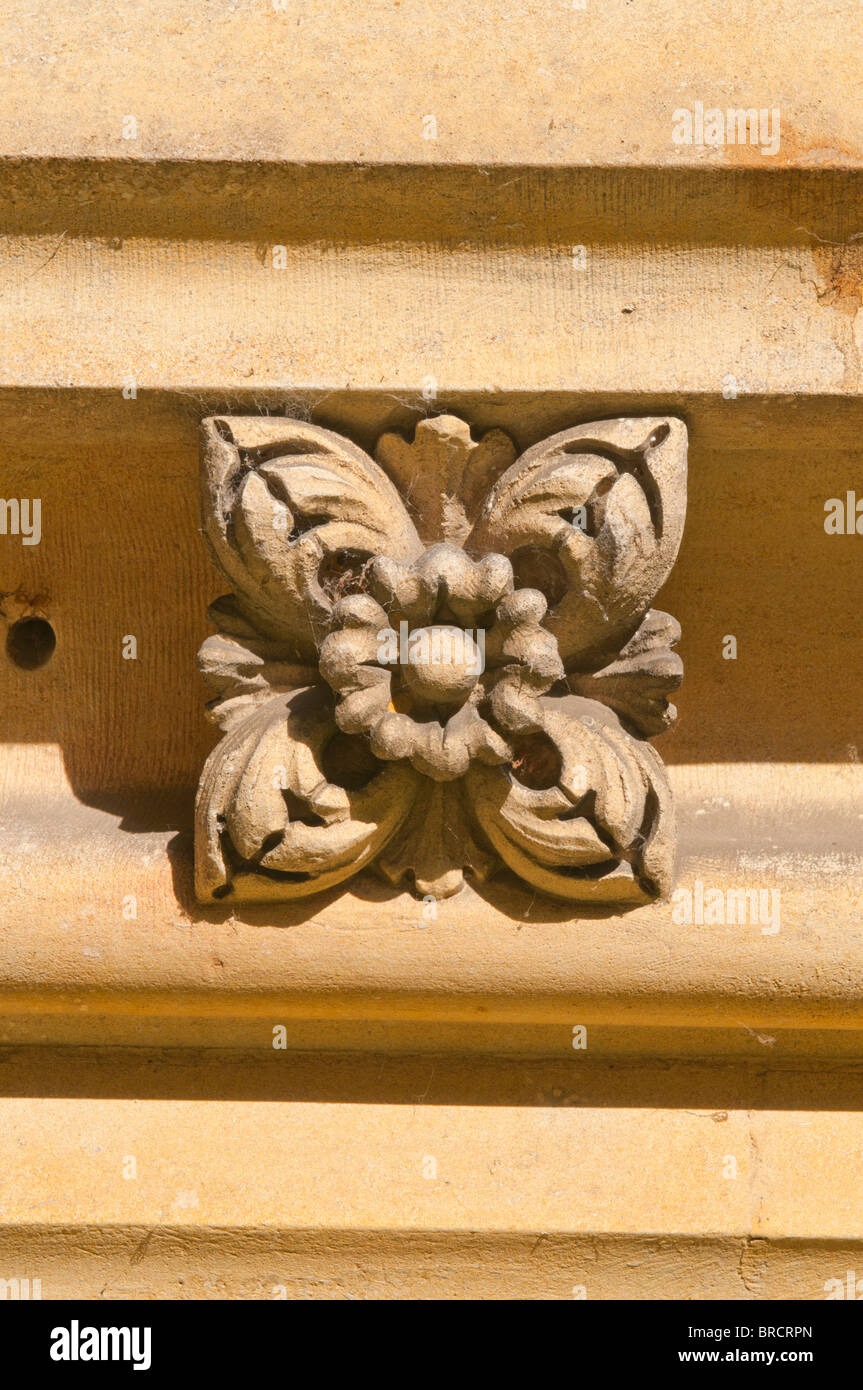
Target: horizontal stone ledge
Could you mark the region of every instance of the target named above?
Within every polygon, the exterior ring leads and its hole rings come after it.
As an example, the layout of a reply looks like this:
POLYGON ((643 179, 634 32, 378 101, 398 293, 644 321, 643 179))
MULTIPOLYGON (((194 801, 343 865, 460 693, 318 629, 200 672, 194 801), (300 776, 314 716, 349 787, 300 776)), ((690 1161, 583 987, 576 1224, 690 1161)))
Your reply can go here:
POLYGON ((860 395, 860 327, 853 308, 859 298, 862 253, 855 244, 842 250, 805 237, 800 244, 700 245, 686 241, 587 242, 576 227, 569 240, 540 244, 446 246, 435 239, 372 245, 318 241, 276 243, 126 237, 120 215, 100 236, 66 236, 65 229, 0 240, 6 278, 0 321, 6 344, 0 368, 0 386, 114 389, 126 393, 130 416, 141 391, 283 393, 288 399, 306 390, 388 390, 411 406, 438 408, 441 399, 460 390, 656 394, 706 393, 722 397, 860 395))
POLYGON ((537 1233, 555 1236, 649 1235, 654 1232, 807 1241, 863 1241, 854 1165, 836 1169, 836 1153, 855 1155, 863 1135, 863 1113, 816 1109, 714 1110, 596 1104, 470 1105, 223 1099, 178 1100, 50 1096, 0 1099, 4 1184, 0 1199, 0 1228, 117 1226, 180 1232, 189 1227, 318 1233, 343 1231, 537 1233), (820 1198, 825 1186, 834 1196, 828 1207, 820 1198))
POLYGON ((0 39, 9 77, 0 105, 0 148, 9 153, 115 157, 132 147, 138 157, 273 158, 475 162, 588 163, 859 164, 863 158, 863 109, 858 99, 861 46, 856 0, 816 0, 792 23, 777 23, 775 14, 751 0, 732 7, 708 0, 691 19, 670 3, 634 8, 619 0, 598 5, 546 4, 531 0, 465 0, 456 11, 422 0, 396 7, 387 0, 366 0, 361 12, 323 0, 282 10, 256 1, 202 9, 178 0, 119 7, 98 0, 80 0, 53 34, 24 0, 8 0, 0 39), (782 128, 780 144, 677 145, 673 137, 674 111, 698 102, 705 107, 779 109, 782 128))
POLYGON ((53 235, 71 239, 119 241, 242 243, 260 252, 274 245, 377 246, 430 243, 443 249, 590 245, 781 246, 844 248, 851 265, 863 207, 863 170, 621 167, 572 166, 483 166, 184 160, 4 158, 0 152, 0 195, 4 204, 3 234, 20 239, 53 235))
POLYGON ((694 1031, 716 1032, 708 1048, 773 1056, 823 1050, 856 1055, 863 1044, 863 929, 858 910, 863 881, 859 828, 863 789, 859 766, 788 769, 783 777, 752 768, 706 776, 703 769, 670 768, 677 791, 682 848, 676 899, 617 916, 575 909, 504 882, 441 903, 432 922, 414 898, 364 878, 354 888, 284 905, 201 908, 191 898, 190 836, 162 830, 124 830, 115 815, 57 797, 13 803, 2 843, 0 990, 3 1041, 200 1043, 268 1047, 280 1025, 290 1046, 398 1046, 477 1048, 527 1051, 572 1049, 574 1027, 603 1030, 590 1042, 609 1053, 657 1046, 692 1051, 694 1031))
MULTIPOLYGON (((356 1279, 368 1271, 372 1289, 392 1276, 417 1293, 435 1277, 480 1288, 510 1277, 547 1297, 573 1297, 575 1284, 590 1298, 646 1292, 695 1299, 711 1296, 824 1298, 827 1280, 844 1279, 863 1243, 854 1162, 863 1134, 862 1113, 828 1108, 840 1096, 842 1076, 828 1078, 823 1101, 805 1109, 790 1077, 784 1082, 785 1109, 693 1106, 685 1087, 659 1105, 650 1081, 623 1106, 600 1091, 594 1098, 549 1095, 532 1105, 433 1102, 420 1093, 413 1104, 326 1099, 220 1098, 221 1062, 210 1069, 213 1091, 202 1098, 6 1096, 0 1101, 0 1278, 40 1279, 43 1298, 61 1297, 72 1281, 100 1295, 211 1296, 220 1288, 233 1296, 277 1297, 282 1288, 357 1289, 356 1279)), ((764 1086, 781 1106, 783 1083, 772 1077, 764 1086)))
POLYGON ((598 1056, 591 1047, 577 1053, 568 1045, 564 1052, 538 1057, 414 1052, 351 1051, 213 1047, 89 1046, 0 1046, 0 1098, 163 1101, 276 1101, 285 1103, 471 1107, 480 1113, 485 1107, 655 1109, 705 1112, 719 1124, 728 1110, 863 1112, 863 1064, 860 1060, 772 1058, 768 1068, 756 1054, 732 1059, 683 1057, 672 1066, 649 1055, 617 1059, 598 1056))
MULTIPOLYGON (((60 1227, 29 1225, 0 1228, 0 1265, 27 1295, 45 1300, 375 1300, 637 1300, 822 1301, 837 1285, 846 1290, 848 1273, 861 1267, 863 1242, 852 1240, 775 1240, 741 1235, 615 1234, 562 1235, 543 1232, 410 1232, 321 1230, 307 1233, 284 1229, 93 1225, 60 1227)), ((795 1322, 807 1325, 803 1309, 795 1322)))

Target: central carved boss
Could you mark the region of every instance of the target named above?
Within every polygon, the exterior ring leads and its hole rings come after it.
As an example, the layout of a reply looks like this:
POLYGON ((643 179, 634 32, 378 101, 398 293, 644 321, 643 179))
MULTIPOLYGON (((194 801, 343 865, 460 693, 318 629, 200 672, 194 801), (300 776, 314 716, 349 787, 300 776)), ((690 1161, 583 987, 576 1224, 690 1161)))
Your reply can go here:
POLYGON ((202 643, 200 666, 216 697, 208 708, 225 735, 204 766, 196 809, 196 888, 201 900, 289 899, 329 889, 372 863, 391 884, 408 883, 419 895, 451 896, 463 886, 465 871, 482 880, 504 866, 545 894, 577 901, 627 905, 665 894, 671 885, 675 841, 670 795, 663 764, 646 740, 676 717, 668 698, 682 678, 677 621, 648 607, 676 560, 685 516, 686 428, 674 417, 606 420, 557 433, 519 456, 508 436, 495 429, 474 443, 468 424, 450 415, 419 422, 413 442, 385 433, 373 459, 342 436, 305 422, 271 417, 219 417, 202 422, 203 531, 234 591, 209 609, 219 632, 202 643))

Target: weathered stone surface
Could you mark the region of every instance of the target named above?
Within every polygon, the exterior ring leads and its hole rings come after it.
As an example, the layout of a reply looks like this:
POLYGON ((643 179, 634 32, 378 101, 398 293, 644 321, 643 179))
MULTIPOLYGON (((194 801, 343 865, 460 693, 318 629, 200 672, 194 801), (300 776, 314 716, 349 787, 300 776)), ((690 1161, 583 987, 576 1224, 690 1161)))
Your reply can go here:
MULTIPOLYGON (((863 1271, 859 1181, 863 999, 860 535, 825 530, 825 503, 859 496, 863 217, 860 5, 854 0, 788 5, 468 0, 453 8, 423 0, 76 3, 60 10, 9 0, 0 19, 0 328, 0 449, 4 499, 41 499, 40 543, 0 531, 0 1280, 41 1278, 43 1297, 512 1297, 818 1299, 863 1271), (538 860, 535 807, 564 793, 513 783, 502 800, 494 760, 451 777, 442 739, 401 723, 380 732, 405 750, 364 787, 320 780, 322 699, 368 742, 380 692, 362 648, 366 606, 397 600, 427 637, 462 634, 447 679, 416 649, 402 672, 410 695, 453 709, 466 690, 485 602, 510 665, 544 632, 567 669, 565 682, 531 698, 545 722, 561 715, 562 782, 622 769, 625 791, 604 812, 626 843, 660 774, 646 739, 660 732, 680 823, 675 892, 633 907, 615 874, 616 906, 555 898, 531 880, 561 873, 557 836, 538 860), (256 525, 255 492, 284 516, 300 500, 298 458, 260 458, 238 519, 245 560, 204 654, 219 723, 207 725, 192 664, 218 580, 200 541, 196 482, 200 418, 244 417, 252 458, 280 416, 331 432, 328 462, 367 501, 326 533, 401 529, 403 545, 363 594, 317 588, 291 609, 289 584, 269 583, 275 538, 256 525), (634 629, 638 587, 662 571, 665 528, 616 586, 507 471, 534 450, 536 480, 587 476, 548 443, 575 422, 685 419, 690 441, 690 508, 679 562, 634 629), (310 899, 194 898, 193 788, 218 736, 231 754, 233 830, 254 855, 275 815, 283 857, 332 885, 310 899), (501 540, 466 546, 491 493, 498 533, 514 539, 505 499, 518 495, 535 537, 557 544, 616 622, 614 650, 570 650, 571 607, 506 606, 528 590, 501 540), (675 113, 698 106, 780 118, 779 141, 675 142, 675 113), (20 623, 50 624, 57 643, 38 665, 16 641, 20 623), (676 724, 668 698, 680 676, 678 619, 685 635, 686 695, 676 724), (438 581, 458 574, 457 612, 434 615, 438 581), (456 791, 471 779, 488 833, 456 791), (403 893, 405 865, 430 902, 403 893), (495 871, 508 855, 524 878, 495 871)), ((451 754, 501 753, 475 723, 451 754)), ((575 856, 595 852, 586 823, 573 841, 551 816, 575 856)), ((232 563, 230 537, 214 516, 213 542, 232 563)), ((370 761, 346 760, 360 784, 370 761)))
POLYGON ((704 0, 697 10, 682 10, 678 0, 661 0, 645 8, 622 1, 464 0, 456 11, 425 0, 365 0, 360 11, 330 0, 244 0, 202 7, 188 0, 147 0, 134 6, 79 0, 55 29, 28 0, 6 0, 0 45, 14 80, 4 85, 0 125, 4 153, 40 156, 401 163, 694 165, 707 161, 723 167, 858 166, 863 158, 863 117, 860 100, 861 36, 856 0, 834 0, 767 11, 754 0, 704 0), (780 108, 786 137, 777 150, 761 141, 728 147, 674 143, 672 114, 700 100, 706 108, 780 108), (420 52, 435 57, 416 71, 420 52), (123 118, 135 117, 134 136, 123 118))

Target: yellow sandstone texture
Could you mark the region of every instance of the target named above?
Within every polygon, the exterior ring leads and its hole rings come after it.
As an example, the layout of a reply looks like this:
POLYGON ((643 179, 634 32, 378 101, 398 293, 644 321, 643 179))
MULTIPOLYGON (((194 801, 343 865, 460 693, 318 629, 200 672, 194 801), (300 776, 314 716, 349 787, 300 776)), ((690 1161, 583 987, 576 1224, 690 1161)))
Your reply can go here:
MULTIPOLYGON (((860 471, 863 268, 863 17, 858 3, 719 4, 433 0, 80 1, 59 13, 8 0, 0 24, 0 1044, 0 1280, 39 1280, 43 1298, 819 1299, 863 1262, 863 1093, 863 703, 860 656, 863 490, 860 471), (681 624, 678 721, 655 739, 677 811, 674 884, 636 904, 553 895, 511 867, 418 897, 369 868, 295 901, 195 894, 193 803, 203 767, 218 745, 195 655, 214 634, 206 609, 229 588, 204 549, 198 482, 201 421, 266 417, 266 431, 330 432, 364 455, 443 416, 509 441, 511 462, 562 433, 608 421, 678 421, 688 437, 688 502, 678 559, 647 602, 681 624)), ((383 448, 424 548, 429 470, 394 441, 383 448)), ((462 479, 439 512, 447 543, 460 546, 469 519, 462 479)), ((357 670, 331 642, 332 690, 350 696, 357 670)), ((411 689, 432 705, 441 693, 421 670, 411 689)))

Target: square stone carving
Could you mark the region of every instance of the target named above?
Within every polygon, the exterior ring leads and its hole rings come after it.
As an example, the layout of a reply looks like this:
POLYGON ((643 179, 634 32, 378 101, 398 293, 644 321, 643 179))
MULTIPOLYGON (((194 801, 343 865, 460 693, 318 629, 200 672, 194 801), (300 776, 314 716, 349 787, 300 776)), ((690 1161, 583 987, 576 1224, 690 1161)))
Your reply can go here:
POLYGON ((675 719, 668 697, 681 681, 678 622, 649 606, 676 559, 685 518, 687 428, 675 417, 605 420, 564 430, 521 454, 499 429, 475 441, 466 421, 447 415, 420 421, 411 441, 391 432, 379 440, 374 460, 344 436, 302 421, 269 417, 219 417, 202 422, 203 532, 232 590, 209 610, 218 632, 201 647, 200 664, 215 697, 208 709, 225 734, 203 769, 196 810, 196 885, 200 900, 289 899, 328 889, 367 867, 421 895, 447 896, 506 867, 541 892, 578 902, 627 905, 665 894, 671 886, 674 851, 673 815, 665 770, 648 740, 675 719))

